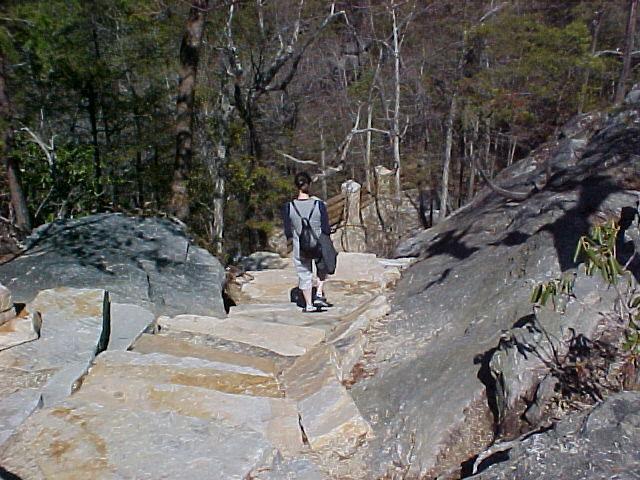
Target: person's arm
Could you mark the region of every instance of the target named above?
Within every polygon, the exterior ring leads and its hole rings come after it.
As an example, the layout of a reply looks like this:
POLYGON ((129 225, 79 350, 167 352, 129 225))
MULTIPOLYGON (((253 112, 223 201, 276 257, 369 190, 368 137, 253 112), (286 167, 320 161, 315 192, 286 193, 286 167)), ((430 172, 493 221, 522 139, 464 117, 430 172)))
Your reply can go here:
POLYGON ((291 221, 290 216, 290 205, 288 201, 282 208, 282 213, 284 228, 284 232, 287 239, 292 239, 293 233, 291 221))
POLYGON ((319 204, 319 209, 321 217, 321 230, 323 234, 330 235, 331 233, 331 229, 330 227, 328 213, 325 202, 320 201, 319 204))

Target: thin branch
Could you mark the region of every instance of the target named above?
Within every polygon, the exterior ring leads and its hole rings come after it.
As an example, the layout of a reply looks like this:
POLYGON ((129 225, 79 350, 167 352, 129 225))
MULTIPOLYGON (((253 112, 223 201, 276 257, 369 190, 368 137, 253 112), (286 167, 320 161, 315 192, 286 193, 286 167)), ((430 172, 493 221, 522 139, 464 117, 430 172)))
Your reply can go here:
POLYGON ((276 56, 276 57, 261 79, 256 88, 258 95, 265 92, 271 91, 284 90, 291 81, 304 54, 310 45, 314 43, 327 26, 337 18, 341 16, 346 17, 346 12, 342 10, 337 12, 334 11, 334 6, 333 4, 329 15, 324 19, 313 33, 308 37, 306 41, 295 54, 293 44, 288 45, 285 52, 276 56), (283 80, 278 84, 274 86, 269 86, 279 71, 289 60, 292 60, 292 65, 289 71, 283 80))
POLYGON ((497 13, 501 10, 506 6, 508 5, 508 2, 504 2, 501 4, 497 5, 493 8, 488 11, 479 19, 479 23, 483 23, 484 22, 489 18, 497 13))
POLYGON ((52 194, 55 188, 55 183, 49 190, 47 194, 38 207, 35 213, 33 218, 36 219, 38 218, 41 211, 44 207, 48 201, 52 194))
POLYGON ((55 147, 54 143, 55 135, 51 137, 50 145, 48 145, 36 134, 32 130, 27 127, 24 127, 19 130, 26 132, 31 137, 31 141, 37 144, 41 149, 45 155, 50 166, 50 167, 54 167, 55 158, 54 157, 55 147))
POLYGON ((393 133, 388 130, 384 130, 372 127, 371 128, 367 128, 359 129, 352 130, 352 133, 357 134, 358 134, 369 132, 373 132, 380 133, 386 135, 391 135, 391 133, 393 133))
POLYGON ((318 163, 314 161, 310 160, 301 160, 297 158, 285 153, 281 151, 278 151, 281 155, 287 159, 300 164, 317 165, 318 163))

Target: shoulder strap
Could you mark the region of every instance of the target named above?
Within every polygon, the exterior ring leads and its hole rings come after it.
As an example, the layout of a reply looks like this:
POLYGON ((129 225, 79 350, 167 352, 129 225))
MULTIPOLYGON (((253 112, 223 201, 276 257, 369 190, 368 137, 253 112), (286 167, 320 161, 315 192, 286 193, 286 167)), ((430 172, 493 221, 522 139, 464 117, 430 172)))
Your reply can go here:
POLYGON ((298 216, 303 220, 307 220, 310 221, 311 219, 317 204, 318 204, 318 200, 314 201, 314 204, 308 217, 306 218, 302 216, 295 204, 295 200, 294 200, 290 202, 298 216))
POLYGON ((317 205, 318 203, 317 199, 314 203, 312 208, 309 214, 308 219, 310 221, 317 205))
POLYGON ((295 202, 293 199, 290 203, 291 207, 292 205, 294 209, 297 214, 301 219, 303 218, 295 204, 295 202))

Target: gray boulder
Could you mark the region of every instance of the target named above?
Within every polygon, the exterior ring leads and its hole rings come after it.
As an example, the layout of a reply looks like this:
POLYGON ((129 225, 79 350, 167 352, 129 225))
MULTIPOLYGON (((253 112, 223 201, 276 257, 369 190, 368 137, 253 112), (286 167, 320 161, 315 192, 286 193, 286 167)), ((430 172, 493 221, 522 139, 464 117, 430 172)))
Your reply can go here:
POLYGON ((479 480, 540 480, 553 479, 576 480, 607 479, 630 480, 639 478, 638 466, 640 462, 640 392, 625 392, 611 397, 591 411, 571 415, 546 432, 532 435, 520 442, 507 446, 504 451, 498 452, 478 465, 481 471, 486 464, 488 468, 472 478, 479 480))
POLYGON ((244 270, 249 271, 258 271, 270 269, 282 269, 287 267, 290 261, 277 253, 263 251, 259 251, 241 259, 240 263, 244 270))
MULTIPOLYGON (((374 436, 363 453, 374 475, 395 478, 431 478, 442 474, 461 471, 463 463, 492 443, 505 430, 509 413, 529 404, 537 386, 551 366, 547 360, 566 351, 566 342, 578 335, 591 336, 612 308, 614 293, 602 282, 584 276, 572 261, 577 241, 597 221, 635 211, 637 199, 637 173, 640 169, 640 111, 629 109, 606 121, 602 116, 585 116, 565 130, 567 137, 541 147, 530 156, 502 172, 495 180, 502 188, 528 194, 525 200, 513 201, 486 188, 473 202, 440 224, 399 245, 396 255, 418 257, 397 285, 392 314, 370 335, 368 347, 373 352, 363 369, 371 375, 355 384, 351 391, 358 408, 373 429, 374 436), (568 299, 565 315, 545 309, 534 313, 530 299, 532 288, 538 283, 572 273, 578 274, 576 298, 568 299)), ((637 226, 631 220, 621 232, 618 251, 624 263, 638 247, 637 226)), ((637 258, 629 266, 637 277, 640 272, 637 258)))
POLYGON ((74 220, 60 221, 39 227, 27 240, 25 253, 0 266, 0 281, 13 292, 14 301, 27 303, 33 299, 39 291, 62 286, 80 288, 102 288, 109 291, 114 302, 136 304, 160 314, 174 315, 187 312, 197 314, 220 316, 225 315, 221 291, 224 285, 224 271, 219 261, 205 250, 194 245, 180 226, 166 219, 129 217, 121 214, 98 214, 74 220))

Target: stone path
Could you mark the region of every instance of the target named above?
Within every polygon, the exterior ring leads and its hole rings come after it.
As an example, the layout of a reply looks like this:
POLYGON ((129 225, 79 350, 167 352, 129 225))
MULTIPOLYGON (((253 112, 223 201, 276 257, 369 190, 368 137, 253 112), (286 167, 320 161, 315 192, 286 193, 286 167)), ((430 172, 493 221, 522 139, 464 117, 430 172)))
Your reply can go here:
POLYGON ((327 285, 327 295, 336 306, 323 313, 304 314, 289 300, 289 291, 298 281, 290 262, 283 269, 252 272, 253 280, 242 287, 243 304, 233 307, 227 318, 187 315, 154 318, 147 310, 131 305, 109 304, 106 291, 65 289, 44 291, 24 309, 23 321, 38 326, 28 330, 35 339, 5 340, 15 333, 0 331, 0 433, 0 466, 23 479, 138 478, 311 479, 336 477, 339 467, 372 432, 345 388, 365 352, 367 327, 390 311, 385 293, 408 262, 382 261, 369 254, 341 254, 339 270, 327 285), (42 315, 42 329, 37 324, 37 311, 42 315))

